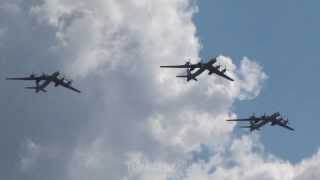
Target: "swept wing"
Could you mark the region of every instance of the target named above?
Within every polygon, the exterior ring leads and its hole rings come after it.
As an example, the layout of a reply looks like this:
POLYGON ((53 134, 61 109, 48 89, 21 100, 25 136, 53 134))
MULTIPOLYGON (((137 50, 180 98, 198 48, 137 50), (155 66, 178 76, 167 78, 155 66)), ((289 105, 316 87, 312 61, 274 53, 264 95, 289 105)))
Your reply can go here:
POLYGON ((276 125, 278 125, 289 130, 293 131, 295 130, 291 127, 285 124, 280 123, 276 123, 276 125))
POLYGON ((183 65, 173 65, 159 66, 162 68, 189 68, 194 69, 195 68, 199 68, 200 66, 196 64, 187 64, 183 65))
POLYGON ((231 81, 233 81, 235 80, 225 74, 225 70, 220 71, 217 67, 212 66, 207 70, 209 70, 209 74, 215 73, 216 74, 222 77, 231 81))
POLYGON ((73 91, 80 93, 81 91, 71 86, 71 81, 67 82, 63 81, 65 80, 61 80, 57 78, 53 80, 55 84, 56 83, 58 85, 62 86, 73 91))
POLYGON ((37 76, 30 76, 28 77, 20 77, 10 78, 6 78, 6 80, 43 80, 46 79, 41 76, 35 77, 37 76))

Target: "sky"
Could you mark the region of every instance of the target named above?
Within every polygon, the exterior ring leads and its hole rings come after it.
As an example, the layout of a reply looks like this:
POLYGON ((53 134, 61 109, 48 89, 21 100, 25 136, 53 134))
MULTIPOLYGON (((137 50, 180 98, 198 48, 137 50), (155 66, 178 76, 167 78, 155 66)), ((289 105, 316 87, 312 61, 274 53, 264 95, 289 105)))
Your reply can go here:
POLYGON ((262 93, 254 101, 240 102, 235 104, 234 108, 237 113, 243 117, 253 113, 259 114, 270 113, 278 111, 290 119, 292 125, 296 127, 296 133, 287 133, 277 129, 269 128, 262 132, 262 139, 266 149, 279 156, 294 162, 317 151, 319 144, 314 138, 319 136, 318 125, 319 127, 318 114, 319 103, 318 98, 319 87, 316 83, 319 76, 319 72, 316 68, 320 66, 319 57, 319 39, 316 34, 319 31, 320 25, 317 19, 319 13, 316 8, 320 3, 316 1, 301 2, 301 1, 275 1, 259 2, 255 1, 237 2, 225 0, 227 1, 198 1, 199 8, 199 12, 195 17, 199 35, 203 46, 201 54, 206 57, 213 53, 220 53, 229 55, 237 62, 244 56, 257 61, 262 65, 269 78, 265 84, 262 93))
POLYGON ((1 177, 8 180, 23 179, 100 180, 104 179, 119 180, 191 180, 224 179, 307 180, 319 179, 320 156, 317 126, 318 88, 316 84, 317 70, 317 33, 320 26, 316 20, 318 2, 280 1, 254 2, 167 0, 129 0, 125 1, 113 0, 30 0, 0 0, 0 74, 1 82, 0 171, 1 177), (218 55, 218 62, 227 67, 229 75, 235 78, 235 82, 230 82, 216 76, 201 75, 198 82, 186 82, 175 77, 179 70, 159 69, 159 65, 184 63, 189 57, 193 62, 218 55), (52 73, 58 69, 73 80, 73 85, 82 90, 81 95, 62 88, 50 86, 47 93, 36 94, 23 88, 31 83, 6 81, 4 77, 27 75, 31 73, 52 73), (296 131, 292 132, 279 128, 266 127, 262 131, 251 133, 238 128, 237 123, 227 123, 224 119, 250 116, 254 111, 257 115, 279 111, 287 117, 296 131))

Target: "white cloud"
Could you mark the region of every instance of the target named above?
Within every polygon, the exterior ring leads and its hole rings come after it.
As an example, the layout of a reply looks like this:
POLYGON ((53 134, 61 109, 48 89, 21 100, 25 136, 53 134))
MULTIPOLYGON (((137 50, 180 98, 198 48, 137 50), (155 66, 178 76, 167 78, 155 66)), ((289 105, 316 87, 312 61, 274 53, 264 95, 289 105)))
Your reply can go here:
MULTIPOLYGON (((68 170, 67 179, 99 179, 105 172, 111 170, 113 165, 109 162, 114 162, 113 158, 113 154, 111 150, 110 151, 106 148, 102 139, 95 139, 92 143, 82 146, 76 147, 72 157, 71 156, 70 164, 68 164, 68 170)), ((108 177, 112 177, 111 175, 108 177)))
POLYGON ((227 123, 220 123, 229 117, 225 114, 221 113, 217 114, 207 112, 195 111, 192 109, 182 109, 182 111, 177 113, 173 115, 167 115, 163 111, 163 116, 159 115, 149 120, 149 126, 146 127, 155 138, 159 141, 165 146, 171 146, 175 148, 181 149, 182 152, 188 152, 198 148, 200 144, 209 144, 219 146, 229 138, 229 135, 233 128, 233 126, 227 123))
POLYGON ((258 139, 247 136, 243 136, 242 138, 234 140, 229 149, 225 149, 228 155, 223 155, 218 163, 213 159, 209 162, 205 164, 195 164, 189 168, 185 180, 198 179, 204 180, 209 179, 217 179, 222 180, 226 179, 235 180, 241 179, 248 180, 254 179, 277 180, 304 180, 319 179, 319 152, 310 158, 308 158, 296 164, 293 164, 287 161, 282 160, 268 153, 264 152, 262 143, 261 145, 258 139), (209 173, 210 169, 214 170, 209 173))
POLYGON ((32 141, 33 140, 28 139, 26 142, 25 147, 25 156, 24 154, 20 161, 21 169, 24 171, 26 171, 32 168, 35 164, 41 152, 41 148, 40 145, 37 144, 32 141))
POLYGON ((320 150, 318 150, 318 152, 313 155, 313 156, 302 161, 302 162, 295 166, 294 171, 295 175, 294 179, 297 180, 304 180, 319 179, 320 175, 320 150))
POLYGON ((174 175, 176 170, 175 163, 171 165, 165 162, 158 161, 150 162, 150 160, 144 158, 144 155, 140 153, 129 153, 128 156, 127 167, 128 165, 128 179, 147 180, 151 179, 158 180, 168 179, 174 175))
MULTIPOLYGON (((198 82, 187 83, 174 77, 178 71, 158 68, 163 64, 178 64, 189 58, 198 59, 200 45, 196 36, 196 28, 192 20, 193 15, 198 9, 190 0, 143 0, 139 1, 99 0, 47 0, 42 4, 34 6, 29 12, 38 19, 38 23, 46 23, 54 30, 57 43, 55 49, 65 61, 65 72, 71 72, 87 89, 86 94, 92 98, 92 109, 87 112, 77 112, 88 118, 86 129, 80 132, 73 132, 79 137, 75 147, 70 144, 72 151, 64 172, 65 179, 95 179, 167 179, 173 177, 177 179, 285 179, 318 177, 319 174, 313 172, 319 161, 318 154, 295 166, 265 152, 257 137, 245 136, 239 139, 233 137, 234 124, 225 123, 225 119, 237 116, 231 111, 235 100, 250 100, 258 96, 267 77, 260 65, 245 57, 241 62, 240 67, 236 66, 230 57, 219 55, 218 62, 227 67, 229 75, 235 78, 236 82, 230 82, 218 76, 201 75, 198 82), (212 154, 207 155, 209 160, 193 160, 193 153, 202 151, 202 144, 207 145, 212 154)), ((22 169, 33 169, 45 155, 48 149, 30 140, 21 161, 22 169)))
POLYGON ((33 7, 32 13, 40 18, 41 20, 46 19, 48 23, 57 28, 57 36, 65 47, 69 57, 68 68, 78 75, 83 75, 104 68, 112 68, 119 67, 129 71, 135 68, 145 68, 138 65, 148 63, 148 67, 156 72, 153 74, 159 74, 158 64, 176 61, 176 54, 182 60, 188 57, 196 57, 199 49, 197 39, 194 35, 195 33, 195 27, 191 20, 193 9, 189 9, 188 1, 139 1, 116 1, 112 0, 106 1, 78 1, 70 0, 66 1, 56 0, 47 0, 43 5, 33 7), (80 14, 83 16, 72 18, 75 14, 80 14))
POLYGON ((246 56, 241 63, 241 66, 239 72, 239 76, 243 78, 239 82, 242 89, 243 90, 239 97, 240 100, 247 99, 252 99, 256 97, 260 92, 262 87, 262 83, 267 79, 267 75, 263 72, 262 67, 258 64, 249 60, 246 56))
POLYGON ((56 157, 59 153, 57 149, 55 147, 49 146, 44 146, 33 141, 34 140, 28 139, 23 143, 22 153, 20 159, 20 163, 19 163, 21 171, 24 172, 29 172, 33 170, 34 170, 34 168, 39 166, 39 161, 52 159, 56 157))

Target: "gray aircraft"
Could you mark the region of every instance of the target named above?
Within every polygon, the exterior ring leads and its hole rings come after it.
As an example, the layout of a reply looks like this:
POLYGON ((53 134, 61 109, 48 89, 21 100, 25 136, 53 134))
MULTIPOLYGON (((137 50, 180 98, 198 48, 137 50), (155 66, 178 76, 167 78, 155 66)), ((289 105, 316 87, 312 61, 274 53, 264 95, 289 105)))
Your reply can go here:
POLYGON ((80 90, 77 89, 71 86, 72 82, 72 80, 67 80, 63 77, 59 77, 60 73, 58 71, 51 74, 52 75, 47 74, 37 75, 33 73, 30 76, 26 77, 8 78, 5 79, 8 80, 26 80, 35 81, 35 86, 33 87, 25 87, 25 89, 34 89, 36 93, 40 92, 47 92, 47 90, 45 88, 52 82, 53 82, 55 87, 60 86, 67 88, 76 92, 80 93, 80 90))
POLYGON ((234 80, 225 74, 227 70, 225 69, 227 68, 221 69, 220 70, 221 66, 219 65, 213 65, 217 62, 217 58, 216 57, 211 59, 206 63, 201 62, 201 61, 195 64, 191 64, 189 61, 187 62, 183 65, 173 65, 159 66, 162 68, 186 68, 187 70, 187 75, 183 75, 175 76, 181 78, 186 78, 187 81, 193 80, 197 81, 197 76, 198 76, 205 71, 208 70, 208 75, 210 75, 214 73, 218 75, 231 81, 235 81, 234 80), (192 71, 195 70, 195 71, 193 74, 192 71))
POLYGON ((269 115, 264 115, 260 117, 255 117, 255 115, 253 115, 250 117, 246 119, 230 119, 226 121, 230 121, 247 122, 251 123, 247 126, 241 126, 241 128, 249 128, 251 132, 252 131, 256 130, 260 130, 261 127, 269 123, 271 123, 271 126, 277 125, 292 131, 294 131, 294 129, 288 126, 289 121, 288 120, 281 117, 279 112, 277 112, 267 116, 269 115))

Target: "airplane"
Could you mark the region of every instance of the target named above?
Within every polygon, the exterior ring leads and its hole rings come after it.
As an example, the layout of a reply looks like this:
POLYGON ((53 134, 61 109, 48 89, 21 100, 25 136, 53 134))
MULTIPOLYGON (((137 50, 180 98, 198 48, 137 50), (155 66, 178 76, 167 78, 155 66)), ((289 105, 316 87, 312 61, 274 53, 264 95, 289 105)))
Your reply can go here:
POLYGON ((220 70, 221 66, 219 65, 214 66, 214 65, 217 61, 217 57, 214 58, 210 59, 207 63, 199 62, 195 64, 191 64, 190 61, 188 61, 183 65, 172 65, 160 66, 160 68, 186 68, 188 74, 186 75, 177 76, 177 77, 182 78, 187 78, 187 81, 193 80, 197 81, 196 77, 198 76, 205 71, 208 70, 208 75, 210 75, 214 73, 218 75, 231 81, 235 81, 224 73, 228 70, 225 69, 227 68, 220 70), (197 69, 194 73, 191 72, 194 70, 197 69))
POLYGON ((247 122, 251 123, 247 126, 239 126, 242 128, 249 128, 251 132, 252 131, 256 130, 260 130, 261 127, 269 123, 271 123, 271 126, 277 125, 292 131, 294 131, 294 129, 292 127, 288 126, 289 120, 281 117, 279 112, 277 112, 270 115, 264 115, 260 117, 256 117, 254 114, 248 118, 246 119, 230 119, 226 121, 230 121, 247 122))
POLYGON ((72 82, 71 80, 67 80, 63 77, 61 78, 59 77, 60 73, 58 71, 51 74, 52 75, 45 74, 39 75, 39 76, 33 73, 29 76, 28 77, 6 78, 6 80, 26 80, 35 81, 35 86, 31 87, 25 87, 25 89, 34 89, 36 93, 40 92, 47 92, 47 90, 45 88, 52 82, 53 82, 55 87, 60 86, 67 88, 76 92, 80 93, 81 91, 71 86, 72 82), (43 81, 43 83, 39 83, 42 81, 43 81))

